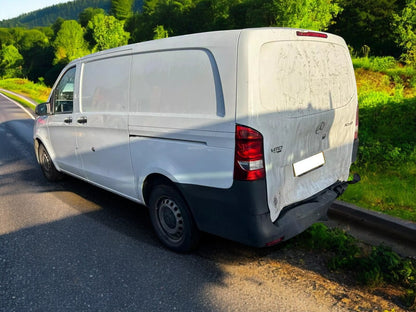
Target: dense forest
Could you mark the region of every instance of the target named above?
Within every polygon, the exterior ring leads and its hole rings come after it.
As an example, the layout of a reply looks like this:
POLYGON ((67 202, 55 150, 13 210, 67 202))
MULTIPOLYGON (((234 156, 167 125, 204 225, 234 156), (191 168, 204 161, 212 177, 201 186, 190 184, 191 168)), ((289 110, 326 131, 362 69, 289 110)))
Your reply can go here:
POLYGON ((147 0, 143 1, 125 0, 77 0, 65 4, 57 5, 22 16, 15 20, 4 21, 0 30, 0 78, 21 77, 51 85, 59 72, 68 62, 83 55, 126 44, 184 34, 215 30, 270 26, 304 28, 335 33, 345 38, 353 55, 364 56, 393 56, 404 63, 416 66, 416 0, 253 0, 147 0))
MULTIPOLYGON (((0 28, 4 27, 8 28, 13 27, 23 27, 30 28, 48 26, 52 25, 59 17, 65 19, 65 20, 78 19, 80 13, 87 8, 102 8, 107 13, 109 12, 111 5, 111 0, 76 0, 54 5, 41 9, 10 19, 0 21, 0 28)), ((134 1, 133 10, 137 11, 141 10, 143 4, 142 0, 134 1)))

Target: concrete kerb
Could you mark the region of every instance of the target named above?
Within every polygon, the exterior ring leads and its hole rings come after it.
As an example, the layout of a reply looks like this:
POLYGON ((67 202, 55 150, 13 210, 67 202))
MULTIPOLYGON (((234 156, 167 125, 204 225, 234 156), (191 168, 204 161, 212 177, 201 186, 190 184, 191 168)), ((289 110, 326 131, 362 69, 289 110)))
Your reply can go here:
POLYGON ((339 201, 335 201, 329 210, 329 213, 341 218, 349 219, 369 228, 372 228, 377 231, 381 231, 385 235, 389 234, 397 238, 408 241, 411 243, 416 244, 416 223, 387 215, 382 213, 361 208, 352 204, 339 201))

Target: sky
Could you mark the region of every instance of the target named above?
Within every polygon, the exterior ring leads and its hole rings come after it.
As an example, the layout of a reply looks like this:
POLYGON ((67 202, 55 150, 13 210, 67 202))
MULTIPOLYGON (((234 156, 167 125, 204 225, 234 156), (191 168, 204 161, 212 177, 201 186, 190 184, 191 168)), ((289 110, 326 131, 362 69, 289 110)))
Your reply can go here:
POLYGON ((55 4, 68 2, 72 0, 0 0, 0 20, 8 19, 16 17, 24 13, 29 13, 29 12, 44 8, 55 4))

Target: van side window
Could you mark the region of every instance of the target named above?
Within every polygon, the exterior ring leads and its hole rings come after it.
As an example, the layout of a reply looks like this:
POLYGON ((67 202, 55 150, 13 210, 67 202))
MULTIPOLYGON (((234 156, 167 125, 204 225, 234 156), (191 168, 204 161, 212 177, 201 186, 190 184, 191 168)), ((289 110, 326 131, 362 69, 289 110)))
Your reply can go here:
POLYGON ((73 109, 74 85, 76 68, 74 67, 66 72, 61 79, 57 85, 52 96, 53 112, 58 114, 61 113, 72 113, 73 109))

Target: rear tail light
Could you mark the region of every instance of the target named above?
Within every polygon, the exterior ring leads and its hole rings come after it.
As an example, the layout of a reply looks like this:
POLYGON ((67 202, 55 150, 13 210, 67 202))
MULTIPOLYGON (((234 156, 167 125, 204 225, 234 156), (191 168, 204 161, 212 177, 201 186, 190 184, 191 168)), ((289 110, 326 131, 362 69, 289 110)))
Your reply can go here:
POLYGON ((239 125, 236 126, 235 143, 235 151, 234 174, 234 179, 239 180, 257 180, 265 177, 263 146, 263 137, 259 132, 251 128, 239 125))
POLYGON ((358 135, 359 123, 359 108, 357 104, 356 116, 355 131, 354 135, 354 139, 358 139, 358 135))
POLYGON ((308 31, 298 31, 296 32, 297 36, 308 37, 314 37, 323 38, 327 38, 328 36, 327 34, 323 33, 308 31))

